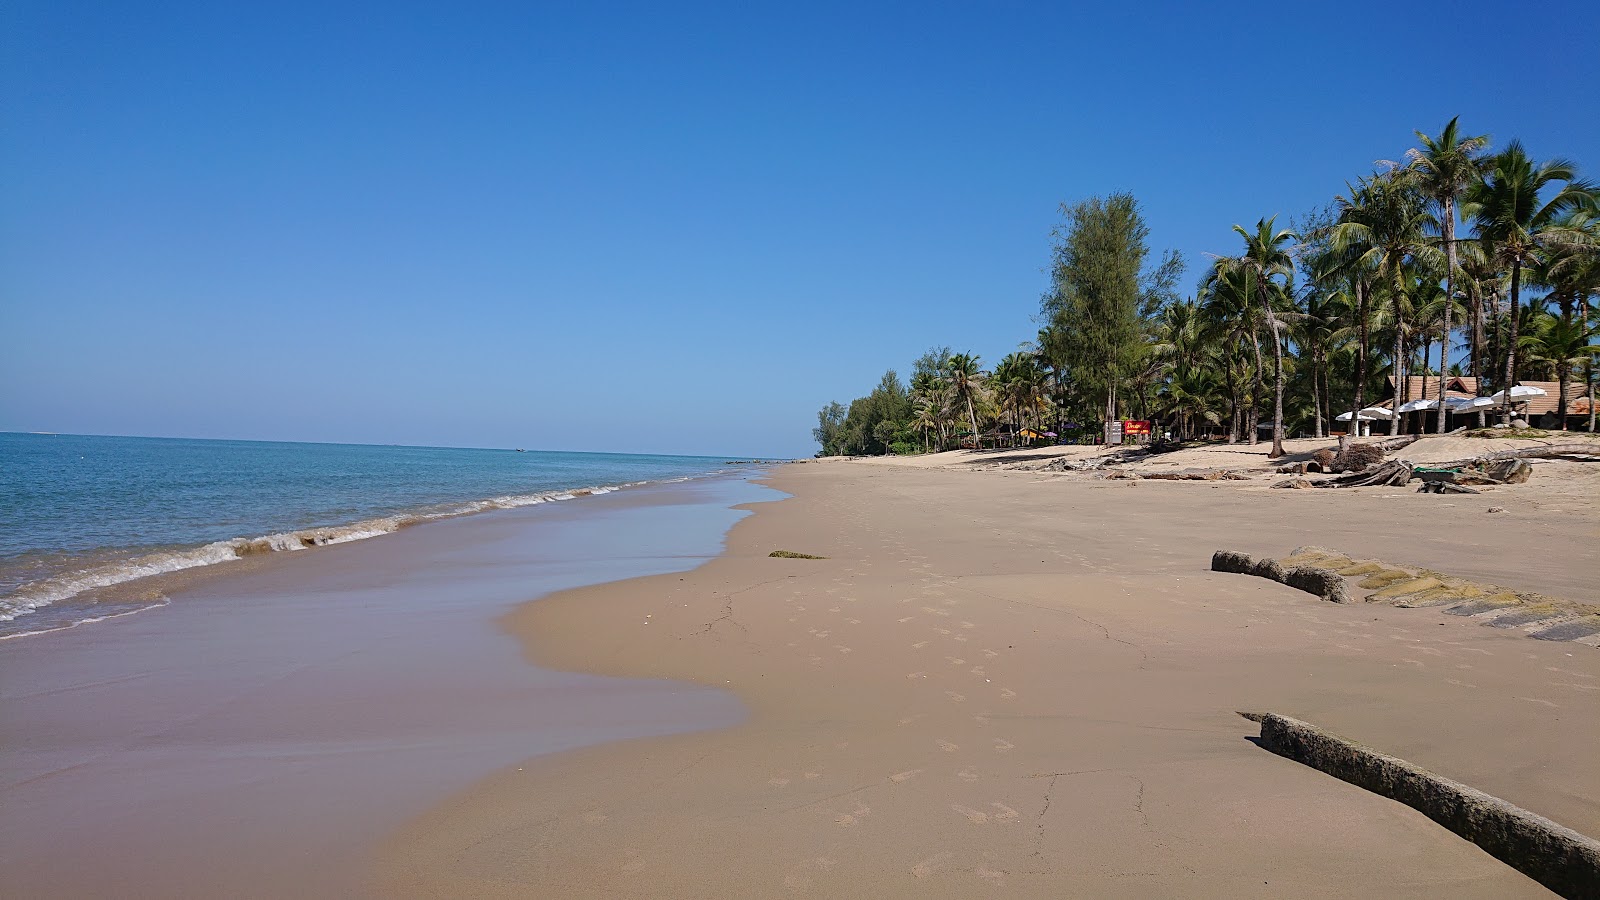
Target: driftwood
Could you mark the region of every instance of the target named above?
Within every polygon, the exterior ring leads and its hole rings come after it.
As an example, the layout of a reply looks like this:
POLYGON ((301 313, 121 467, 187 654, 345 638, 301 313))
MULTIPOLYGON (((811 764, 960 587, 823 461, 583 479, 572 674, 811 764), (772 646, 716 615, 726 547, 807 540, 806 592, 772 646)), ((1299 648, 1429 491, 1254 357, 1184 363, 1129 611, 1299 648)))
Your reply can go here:
POLYGON ((1415 442, 1420 439, 1421 435, 1403 435, 1374 442, 1368 442, 1368 445, 1386 451, 1401 449, 1415 442))
POLYGON ((1483 493, 1474 487, 1470 487, 1450 481, 1438 480, 1425 481, 1419 488, 1417 492, 1441 494, 1478 494, 1483 493))
POLYGON ((1515 459, 1519 460, 1564 457, 1577 457, 1585 461, 1600 461, 1600 444, 1585 442, 1542 446, 1515 450, 1500 451, 1471 458, 1433 464, 1441 468, 1462 467, 1485 463, 1515 459))
POLYGON ((1378 486, 1402 486, 1411 480, 1414 467, 1408 460, 1393 460, 1363 470, 1320 482, 1317 487, 1328 488, 1340 488, 1378 486))
POLYGON ((1248 480, 1249 476, 1244 475, 1225 469, 1209 469, 1207 470, 1184 470, 1173 472, 1161 472, 1139 473, 1139 477, 1144 479, 1161 480, 1183 480, 1206 481, 1229 480, 1248 480))

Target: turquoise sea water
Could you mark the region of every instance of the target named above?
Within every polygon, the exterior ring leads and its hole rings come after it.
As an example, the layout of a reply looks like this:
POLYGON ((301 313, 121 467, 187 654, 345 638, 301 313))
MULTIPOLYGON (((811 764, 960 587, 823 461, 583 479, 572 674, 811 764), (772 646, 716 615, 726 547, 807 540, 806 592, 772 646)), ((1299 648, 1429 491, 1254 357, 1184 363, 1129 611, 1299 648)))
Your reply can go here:
POLYGON ((151 575, 225 562, 258 553, 279 552, 375 537, 418 522, 488 510, 581 499, 585 491, 603 493, 633 485, 708 475, 727 468, 723 458, 611 454, 0 433, 0 638, 69 626, 158 604, 161 598, 107 600, 101 593, 151 575))

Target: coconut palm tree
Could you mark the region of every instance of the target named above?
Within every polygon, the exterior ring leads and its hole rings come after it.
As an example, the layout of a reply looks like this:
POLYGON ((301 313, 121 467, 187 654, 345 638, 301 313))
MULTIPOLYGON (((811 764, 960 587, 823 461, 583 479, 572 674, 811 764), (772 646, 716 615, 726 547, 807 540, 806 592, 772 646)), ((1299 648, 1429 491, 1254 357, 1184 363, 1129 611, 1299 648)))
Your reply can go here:
POLYGON ((1288 246, 1300 237, 1290 229, 1274 230, 1276 216, 1257 221, 1254 232, 1235 224, 1232 229, 1246 241, 1246 251, 1241 257, 1218 260, 1218 266, 1240 267, 1246 274, 1244 303, 1250 304, 1252 289, 1265 315, 1265 320, 1272 337, 1274 353, 1274 408, 1273 445, 1268 458, 1277 458, 1283 456, 1283 392, 1282 337, 1280 324, 1273 310, 1273 301, 1286 297, 1293 275, 1293 260, 1288 246))
POLYGON ((980 357, 974 354, 960 353, 951 356, 946 365, 946 376, 950 383, 957 403, 964 404, 975 443, 975 447, 979 445, 979 432, 975 411, 975 400, 979 397, 984 374, 980 367, 980 357))
MULTIPOLYGON (((1482 177, 1483 165, 1480 154, 1488 144, 1488 135, 1462 137, 1457 117, 1451 119, 1436 139, 1420 131, 1415 133, 1423 146, 1407 152, 1409 171, 1419 190, 1439 207, 1441 236, 1447 258, 1445 296, 1455 297, 1455 276, 1458 266, 1456 233, 1457 203, 1466 190, 1482 177)), ((1442 306, 1441 374, 1448 372, 1451 329, 1451 303, 1442 306)), ((1446 416, 1441 402, 1437 419, 1437 433, 1444 433, 1446 416)))
POLYGON ((1248 301, 1248 283, 1252 277, 1243 266, 1227 265, 1220 259, 1204 281, 1199 309, 1204 342, 1215 348, 1230 405, 1229 428, 1229 443, 1237 443, 1246 424, 1254 436, 1254 421, 1247 422, 1243 392, 1249 380, 1259 386, 1262 367, 1257 336, 1258 308, 1248 301), (1253 355, 1256 365, 1251 369, 1246 351, 1253 355))
POLYGON ((1516 381, 1520 296, 1523 269, 1536 264, 1554 250, 1564 247, 1595 245, 1594 236, 1571 226, 1566 217, 1574 211, 1594 209, 1596 202, 1594 187, 1577 179, 1575 167, 1564 159, 1554 159, 1539 165, 1529 158, 1520 142, 1514 141, 1491 159, 1484 176, 1467 190, 1461 212, 1475 224, 1485 256, 1510 268, 1510 333, 1505 343, 1507 355, 1502 386, 1507 398, 1504 409, 1505 422, 1511 422, 1510 388, 1516 381), (1548 200, 1540 200, 1558 181, 1561 185, 1548 200))
POLYGON ((1552 376, 1558 385, 1557 414, 1561 430, 1566 430, 1567 403, 1566 386, 1574 369, 1594 360, 1600 349, 1591 343, 1593 336, 1585 321, 1546 313, 1539 313, 1531 333, 1523 335, 1520 348, 1529 367, 1538 367, 1548 376, 1552 376))
MULTIPOLYGON (((1425 235, 1435 221, 1427 210, 1423 197, 1408 181, 1391 172, 1379 174, 1358 183, 1349 198, 1337 198, 1342 213, 1332 232, 1332 247, 1346 267, 1368 271, 1387 288, 1392 305, 1393 343, 1391 366, 1396 387, 1395 404, 1402 402, 1405 380, 1403 343, 1406 332, 1405 308, 1408 300, 1404 285, 1406 266, 1410 261, 1443 264, 1443 253, 1426 239, 1425 235)), ((1390 434, 1398 434, 1401 418, 1397 415, 1390 419, 1390 434)))

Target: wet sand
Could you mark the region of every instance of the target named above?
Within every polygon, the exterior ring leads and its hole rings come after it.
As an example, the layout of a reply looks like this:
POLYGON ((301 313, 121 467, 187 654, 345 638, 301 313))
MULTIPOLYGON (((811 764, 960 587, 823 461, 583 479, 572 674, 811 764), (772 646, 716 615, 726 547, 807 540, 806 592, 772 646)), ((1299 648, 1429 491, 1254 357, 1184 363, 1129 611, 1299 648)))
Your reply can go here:
POLYGON ((731 532, 727 553, 694 571, 579 589, 523 606, 505 622, 541 666, 721 686, 749 706, 751 717, 729 729, 607 744, 507 768, 405 825, 383 848, 369 888, 380 896, 834 897, 869 896, 1538 897, 1544 889, 1414 811, 1257 748, 1237 710, 1273 711, 1304 719, 1499 796, 1590 835, 1600 834, 1600 653, 1582 645, 1544 642, 1425 609, 1330 604, 1264 579, 1208 572, 1210 553, 1220 547, 1278 557, 1305 543, 1416 565, 1492 570, 1507 587, 1553 591, 1592 584, 1598 523, 1593 510, 1561 511, 1559 523, 1530 506, 1491 520, 1472 498, 1379 499, 1378 493, 1247 490, 1190 482, 1091 482, 1015 474, 844 464, 785 466, 770 481, 794 498, 760 506, 731 532), (822 560, 768 559, 778 548, 828 556, 822 560))
POLYGON ((651 487, 422 525, 369 541, 250 560, 221 572, 170 577, 171 605, 147 613, 0 644, 0 893, 7 897, 232 897, 335 896, 359 893, 373 849, 396 826, 495 771, 536 755, 618 739, 729 725, 745 714, 731 694, 691 685, 560 673, 529 666, 495 619, 532 597, 582 584, 692 568, 721 549, 724 532, 742 514, 731 506, 778 495, 739 479, 651 487))

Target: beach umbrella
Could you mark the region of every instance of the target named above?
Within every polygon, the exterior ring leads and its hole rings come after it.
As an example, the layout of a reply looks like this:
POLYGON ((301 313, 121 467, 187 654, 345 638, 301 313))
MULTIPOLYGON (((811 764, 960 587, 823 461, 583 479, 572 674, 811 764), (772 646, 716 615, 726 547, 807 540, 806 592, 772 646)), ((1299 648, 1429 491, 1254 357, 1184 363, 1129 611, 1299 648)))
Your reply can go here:
POLYGON ((1399 413, 1407 413, 1434 409, 1437 405, 1437 401, 1430 399, 1418 399, 1399 406, 1399 413))
POLYGON ((1049 437, 1056 437, 1059 435, 1053 431, 1048 431, 1044 433, 1044 436, 1049 437))
POLYGON ((1489 397, 1455 397, 1446 399, 1446 404, 1452 412, 1459 412, 1488 407, 1496 405, 1496 401, 1489 397))
MULTIPOLYGON (((1365 421, 1388 421, 1396 417, 1383 407, 1366 407, 1359 419, 1365 421)), ((1334 417, 1334 421, 1350 421, 1350 413, 1340 413, 1334 417)))
MULTIPOLYGON (((1544 396, 1548 393, 1541 388, 1523 385, 1515 385, 1510 390, 1510 399, 1514 401, 1539 396, 1544 396)), ((1506 391, 1502 390, 1492 395, 1489 399, 1496 405, 1506 403, 1506 391)))

